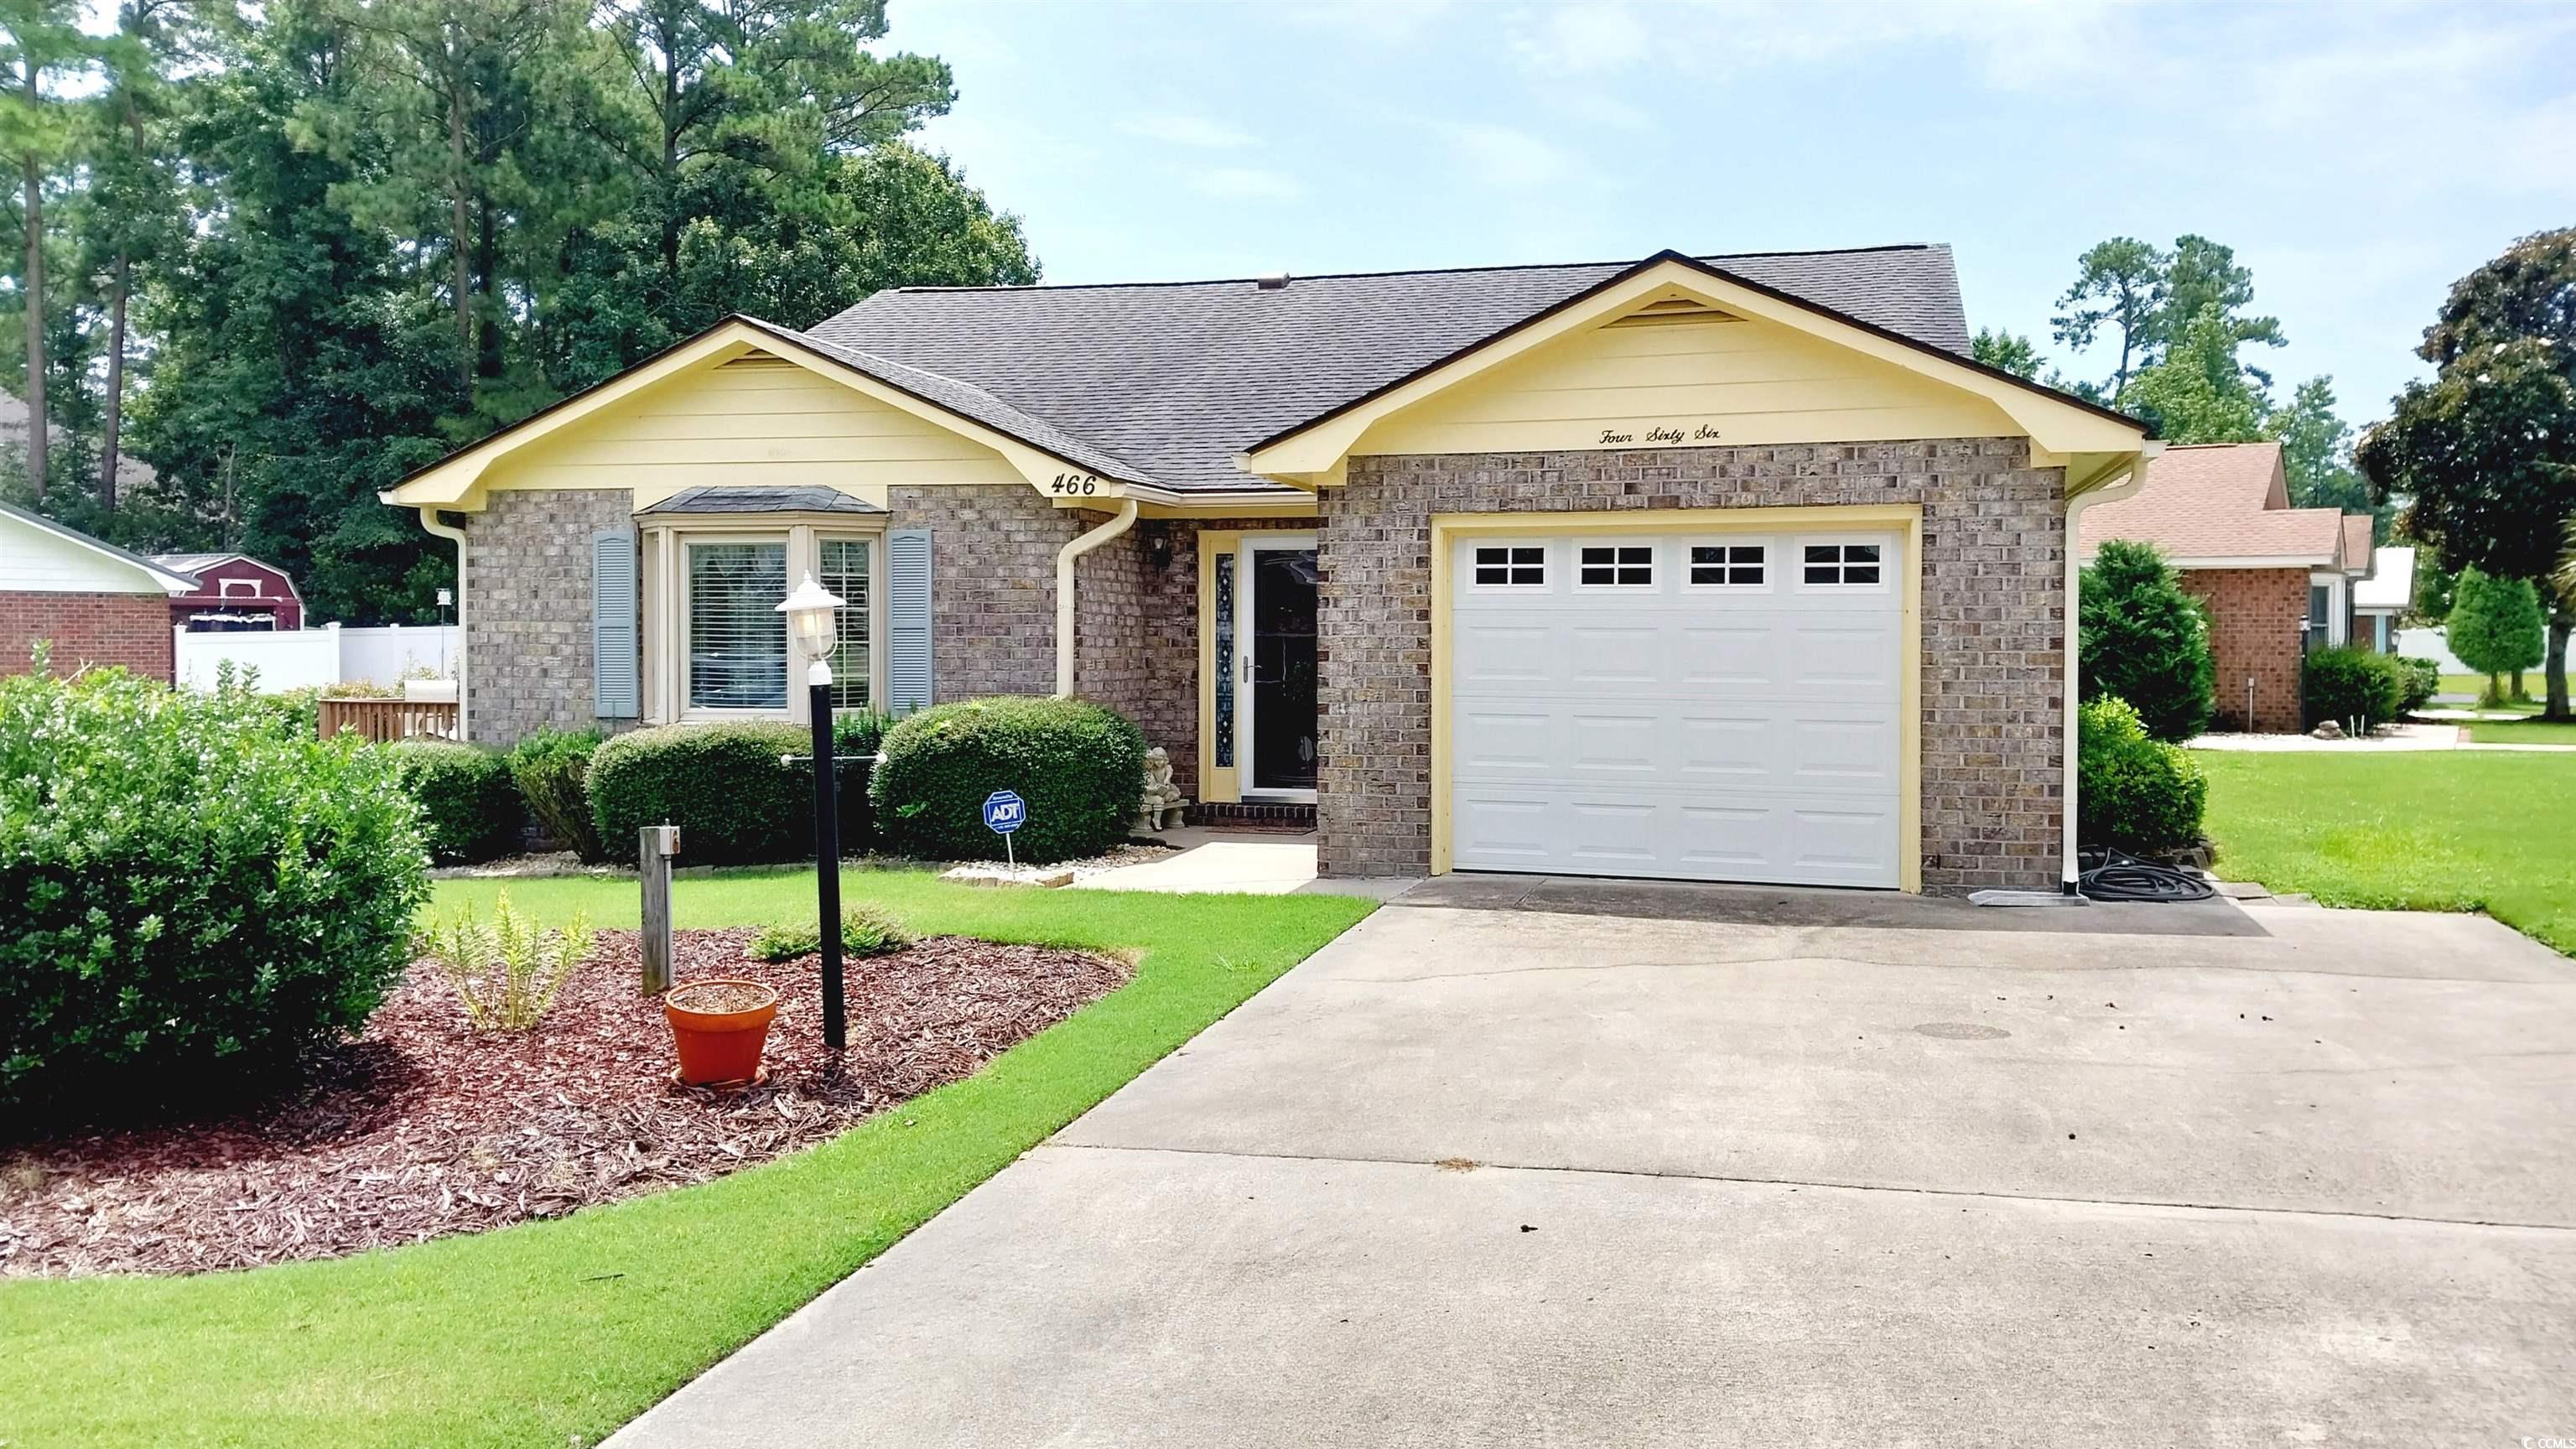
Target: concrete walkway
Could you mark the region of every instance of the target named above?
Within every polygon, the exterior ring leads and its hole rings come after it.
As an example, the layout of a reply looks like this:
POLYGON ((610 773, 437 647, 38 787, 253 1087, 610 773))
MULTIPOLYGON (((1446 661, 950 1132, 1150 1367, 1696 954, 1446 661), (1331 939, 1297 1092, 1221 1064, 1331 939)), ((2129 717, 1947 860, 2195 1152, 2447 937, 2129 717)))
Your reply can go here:
POLYGON ((2533 743, 2480 743, 2470 740, 2468 730, 2453 723, 2397 723, 2378 727, 2366 738, 2319 739, 2303 734, 2211 733, 2191 739, 2188 749, 2235 752, 2325 752, 2351 754, 2447 750, 2544 753, 2576 753, 2576 745, 2533 743))
POLYGON ((1178 850, 1167 858, 1111 869, 1076 880, 1070 888, 1182 893, 1201 892, 1266 894, 1319 893, 1362 895, 1383 900, 1415 884, 1412 879, 1323 880, 1318 875, 1316 846, 1312 831, 1301 834, 1218 830, 1198 826, 1168 830, 1156 838, 1178 850))
POLYGON ((1391 905, 802 1312, 617 1435, 620 1449, 902 1445, 2480 1445, 2576 1431, 2576 965, 2485 919, 2209 904, 2240 921, 2197 935, 1987 929, 1964 907, 1903 926, 1839 923, 1807 892, 1786 920, 1640 919, 1556 909, 1391 905))

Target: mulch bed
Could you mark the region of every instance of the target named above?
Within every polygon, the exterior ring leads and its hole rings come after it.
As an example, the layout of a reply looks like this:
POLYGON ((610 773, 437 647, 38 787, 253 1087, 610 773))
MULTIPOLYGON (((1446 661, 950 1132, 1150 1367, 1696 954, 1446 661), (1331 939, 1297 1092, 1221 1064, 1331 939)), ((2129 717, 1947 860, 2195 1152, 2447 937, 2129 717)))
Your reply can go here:
POLYGON ((847 967, 849 1050, 839 1063, 821 1044, 815 958, 771 965, 745 959, 750 930, 678 932, 675 976, 760 980, 781 989, 781 1009, 767 1045, 768 1083, 745 1091, 674 1087, 671 1035, 658 1001, 639 997, 636 933, 606 932, 533 1034, 473 1033, 442 975, 417 963, 356 1041, 322 1059, 292 1093, 222 1122, 100 1132, 0 1149, 0 1276, 194 1272, 327 1257, 502 1226, 719 1176, 827 1140, 866 1116, 976 1071, 991 1058, 1128 980, 1129 964, 1085 952, 942 937, 847 967))

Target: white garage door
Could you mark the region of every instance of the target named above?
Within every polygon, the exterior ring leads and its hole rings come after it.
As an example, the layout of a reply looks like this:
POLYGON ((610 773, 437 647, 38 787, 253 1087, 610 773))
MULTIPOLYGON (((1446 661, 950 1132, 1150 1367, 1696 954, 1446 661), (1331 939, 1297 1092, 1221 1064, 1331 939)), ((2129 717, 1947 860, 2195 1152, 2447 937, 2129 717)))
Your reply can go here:
POLYGON ((1452 864, 1460 869, 1881 887, 1899 885, 1900 536, 1868 532, 1807 535, 1462 539, 1454 542, 1450 724, 1452 864))

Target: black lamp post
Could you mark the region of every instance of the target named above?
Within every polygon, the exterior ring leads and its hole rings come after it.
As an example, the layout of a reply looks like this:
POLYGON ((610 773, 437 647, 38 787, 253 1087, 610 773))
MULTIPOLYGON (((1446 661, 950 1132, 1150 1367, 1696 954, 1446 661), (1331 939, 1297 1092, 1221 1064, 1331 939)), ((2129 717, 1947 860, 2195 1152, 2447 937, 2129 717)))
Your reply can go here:
POLYGON ((822 978, 822 1031, 827 1047, 837 1052, 846 1047, 843 960, 839 897, 839 852, 834 751, 831 658, 838 644, 836 618, 845 602, 819 586, 811 574, 776 607, 786 617, 791 638, 809 662, 807 674, 812 735, 816 864, 820 921, 819 949, 822 978))

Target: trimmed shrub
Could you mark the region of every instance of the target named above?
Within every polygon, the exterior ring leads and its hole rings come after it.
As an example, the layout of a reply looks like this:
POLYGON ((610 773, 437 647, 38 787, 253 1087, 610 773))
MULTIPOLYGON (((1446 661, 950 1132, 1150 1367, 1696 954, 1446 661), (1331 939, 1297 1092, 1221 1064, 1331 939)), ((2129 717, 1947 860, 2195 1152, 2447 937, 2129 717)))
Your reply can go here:
POLYGON ((300 734, 266 703, 239 690, 186 694, 111 669, 60 682, 40 674, 0 679, 0 930, 0 1104, 15 1108, 76 1098, 86 1114, 134 1103, 208 1102, 291 1064, 300 1051, 359 1028, 408 964, 413 913, 428 894, 418 810, 400 783, 394 751, 300 734))
MULTIPOLYGON (((889 954, 913 944, 917 937, 891 915, 876 906, 863 903, 848 906, 841 921, 844 956, 860 958, 889 954)), ((803 921, 765 926, 747 947, 748 956, 775 965, 819 952, 820 934, 817 921, 803 921)))
POLYGON ((384 747, 395 761, 400 780, 421 809, 421 827, 433 863, 444 865, 485 861, 510 853, 518 846, 525 810, 504 755, 460 742, 414 738, 384 747))
POLYGON ((2545 622, 2534 587, 2528 580, 2492 577, 2473 567, 2461 570, 2455 586, 2453 606, 2445 626, 2446 647, 2470 670, 2490 677, 2482 702, 2496 704, 2507 696, 2501 679, 2541 665, 2545 656, 2545 622))
POLYGON ((2438 661, 2423 658, 2400 656, 2395 660, 2401 678, 2400 713, 2411 714, 2423 709, 2439 691, 2440 667, 2438 661))
POLYGON ((941 705, 907 717, 887 732, 869 793, 880 836, 899 853, 927 859, 1002 859, 1006 847, 981 821, 981 802, 996 789, 1012 789, 1028 802, 1028 822, 1016 835, 1012 850, 1021 861, 1042 863, 1097 854, 1125 841, 1141 802, 1144 740, 1136 725, 1114 711, 1089 701, 1036 697, 995 697, 941 705))
POLYGON ((2079 707, 2078 809, 2079 843, 2087 847, 2115 846, 2132 851, 2159 852, 2190 845, 2201 837, 2208 784, 2182 748, 2152 738, 2134 708, 2117 698, 2088 701, 2079 707))
POLYGON ((2393 720, 2399 713, 2407 682, 2395 657, 2352 647, 2340 646, 2312 650, 2304 657, 2302 669, 2306 719, 2311 726, 2326 718, 2346 723, 2358 717, 2367 725, 2393 720))
POLYGON ((811 767, 781 766, 781 756, 806 757, 812 742, 807 729, 780 722, 732 722, 706 725, 673 725, 635 731, 608 739, 591 757, 588 773, 589 801, 603 850, 618 858, 633 850, 641 827, 668 824, 680 827, 682 858, 693 864, 768 863, 809 857, 813 838, 811 767))
POLYGON ((602 732, 540 730, 521 739, 508 753, 507 762, 511 777, 529 810, 552 839, 577 851, 584 862, 597 863, 609 858, 591 809, 587 783, 591 759, 606 737, 602 732))
POLYGON ((2079 691, 2084 698, 2118 698, 2132 704, 2151 737, 2179 743, 2200 733, 2210 720, 2215 673, 2204 606, 2181 588, 2176 573, 2150 544, 2107 540, 2080 579, 2079 691))

